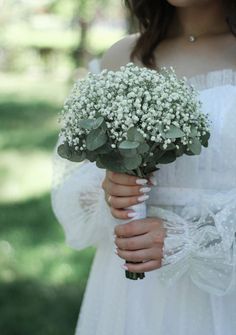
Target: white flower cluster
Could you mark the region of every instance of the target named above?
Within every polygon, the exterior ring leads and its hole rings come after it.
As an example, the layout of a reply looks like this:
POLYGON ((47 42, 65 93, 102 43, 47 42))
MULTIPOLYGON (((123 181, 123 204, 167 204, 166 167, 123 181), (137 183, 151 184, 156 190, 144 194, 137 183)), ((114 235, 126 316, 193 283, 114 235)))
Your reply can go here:
POLYGON ((89 131, 80 127, 80 121, 83 119, 93 119, 99 116, 103 116, 106 122, 108 136, 111 140, 113 148, 117 147, 119 143, 127 138, 127 130, 132 127, 135 126, 148 142, 150 141, 162 144, 164 149, 171 143, 175 142, 175 138, 167 138, 164 134, 170 130, 171 125, 177 127, 186 135, 180 138, 183 145, 191 143, 191 135, 192 127, 195 127, 195 137, 199 138, 209 131, 209 124, 207 120, 207 116, 201 112, 201 105, 197 98, 197 94, 193 87, 188 84, 186 78, 178 79, 173 68, 168 69, 163 68, 158 72, 154 70, 139 67, 130 62, 127 66, 122 66, 119 71, 112 71, 104 70, 98 74, 89 73, 85 79, 77 81, 70 95, 65 103, 62 115, 62 131, 66 138, 69 144, 74 146, 76 150, 82 151, 86 149, 86 144, 85 139, 89 131))

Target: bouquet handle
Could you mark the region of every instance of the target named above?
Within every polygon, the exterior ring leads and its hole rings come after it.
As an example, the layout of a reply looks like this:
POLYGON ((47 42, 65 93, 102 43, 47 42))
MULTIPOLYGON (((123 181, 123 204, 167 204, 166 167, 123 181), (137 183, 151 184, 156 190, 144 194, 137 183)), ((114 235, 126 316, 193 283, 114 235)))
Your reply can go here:
MULTIPOLYGON (((125 209, 127 209, 132 210, 135 214, 135 216, 127 222, 129 222, 135 220, 143 219, 147 217, 147 206, 145 202, 141 202, 143 203, 136 204, 125 209)), ((134 280, 146 278, 144 273, 137 273, 126 270, 125 272, 126 278, 134 280)), ((140 263, 138 262, 130 262, 127 260, 126 259, 126 263, 140 263)))

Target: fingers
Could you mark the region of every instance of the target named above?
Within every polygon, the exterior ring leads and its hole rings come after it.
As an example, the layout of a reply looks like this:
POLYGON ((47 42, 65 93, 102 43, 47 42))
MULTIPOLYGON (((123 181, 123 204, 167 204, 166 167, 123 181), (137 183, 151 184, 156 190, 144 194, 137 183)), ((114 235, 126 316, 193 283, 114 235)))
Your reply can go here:
POLYGON ((114 234, 118 236, 121 236, 126 238, 128 237, 132 237, 136 235, 140 235, 145 233, 155 231, 155 234, 152 233, 153 237, 152 235, 153 242, 160 240, 159 236, 161 233, 161 238, 163 239, 165 235, 165 230, 163 226, 163 220, 159 218, 155 217, 149 217, 147 218, 138 220, 134 220, 129 222, 125 224, 120 224, 115 226, 114 230, 114 234))
POLYGON ((110 182, 105 185, 106 191, 109 195, 116 196, 128 197, 133 196, 138 196, 142 195, 151 191, 151 188, 146 186, 128 186, 116 184, 112 182, 110 182))
POLYGON ((112 216, 117 219, 126 220, 131 218, 133 216, 129 216, 131 212, 132 214, 133 212, 129 210, 124 210, 116 209, 111 207, 110 211, 111 211, 112 216))
POLYGON ((137 176, 132 176, 127 174, 123 174, 110 171, 107 171, 107 175, 110 181, 111 181, 116 184, 131 186, 140 185, 146 185, 148 182, 148 180, 143 178, 135 177, 137 176))
POLYGON ((109 201, 110 206, 116 209, 120 209, 129 207, 136 204, 144 201, 148 199, 150 197, 147 195, 141 195, 141 196, 123 197, 110 196, 109 201))
POLYGON ((141 220, 133 220, 135 221, 131 221, 125 224, 116 225, 114 229, 114 231, 115 235, 125 237, 125 238, 129 237, 133 237, 139 235, 144 234, 150 231, 150 222, 147 220, 145 220, 145 222, 141 220))
POLYGON ((127 266, 128 271, 133 272, 140 273, 152 271, 161 267, 161 260, 149 260, 151 261, 144 262, 139 264, 125 263, 125 266, 127 266))
POLYGON ((150 249, 143 249, 135 251, 129 251, 117 249, 117 255, 121 258, 128 261, 129 262, 141 262, 149 260, 161 260, 162 256, 162 252, 161 248, 152 248, 150 249))
POLYGON ((128 251, 144 249, 149 248, 151 243, 151 238, 149 234, 143 234, 143 235, 127 238, 116 237, 114 242, 119 249, 128 251))

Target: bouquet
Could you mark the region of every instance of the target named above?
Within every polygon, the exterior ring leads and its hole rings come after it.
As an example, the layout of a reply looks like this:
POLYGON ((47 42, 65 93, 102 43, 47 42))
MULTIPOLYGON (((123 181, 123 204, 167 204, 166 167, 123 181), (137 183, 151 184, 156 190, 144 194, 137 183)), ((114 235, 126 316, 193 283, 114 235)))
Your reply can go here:
MULTIPOLYGON (((71 93, 65 102, 60 119, 62 128, 60 134, 63 138, 63 144, 58 147, 59 156, 74 162, 80 162, 86 159, 95 163, 100 168, 145 178, 158 169, 158 164, 169 164, 184 154, 191 155, 200 155, 202 146, 207 147, 210 135, 208 115, 203 114, 201 110, 201 104, 197 97, 197 93, 192 86, 188 84, 186 78, 178 78, 173 68, 161 68, 159 72, 146 68, 141 68, 132 63, 128 63, 117 71, 104 70, 97 74, 88 73, 87 77, 76 82, 71 93)), ((146 217, 146 204, 142 203, 131 207, 137 214, 135 219, 141 219, 146 217)), ((145 277, 144 273, 133 273, 126 270, 126 277, 130 279, 141 279, 145 277)))

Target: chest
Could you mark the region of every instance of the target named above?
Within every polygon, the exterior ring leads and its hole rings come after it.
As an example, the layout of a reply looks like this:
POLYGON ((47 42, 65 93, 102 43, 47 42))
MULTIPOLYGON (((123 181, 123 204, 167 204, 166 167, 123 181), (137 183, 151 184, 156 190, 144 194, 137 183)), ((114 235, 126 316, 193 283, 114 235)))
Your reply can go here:
POLYGON ((236 70, 236 39, 232 35, 226 38, 197 39, 195 43, 191 43, 186 39, 181 38, 168 40, 163 41, 156 49, 155 54, 156 61, 159 67, 166 66, 168 67, 173 66, 179 76, 185 76, 189 78, 201 73, 205 73, 216 70, 229 68, 236 70))

